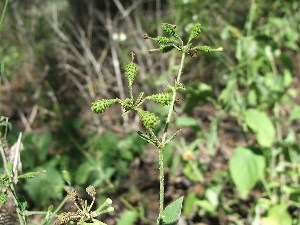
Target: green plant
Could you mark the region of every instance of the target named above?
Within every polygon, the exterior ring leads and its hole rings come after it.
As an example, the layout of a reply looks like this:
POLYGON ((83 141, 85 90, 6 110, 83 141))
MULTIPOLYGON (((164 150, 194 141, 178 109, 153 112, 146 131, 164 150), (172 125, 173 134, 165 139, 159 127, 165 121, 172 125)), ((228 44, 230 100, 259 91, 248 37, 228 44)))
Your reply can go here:
POLYGON ((195 24, 190 33, 187 43, 182 40, 177 33, 175 25, 164 23, 162 26, 162 31, 170 37, 159 37, 154 38, 145 34, 143 38, 152 40, 161 46, 157 49, 153 49, 149 50, 150 53, 159 51, 165 53, 175 49, 181 54, 181 58, 178 72, 173 84, 167 84, 168 92, 160 93, 145 97, 143 92, 140 93, 137 98, 134 98, 132 89, 134 80, 138 72, 138 67, 134 62, 134 53, 131 53, 132 57, 132 60, 130 64, 126 65, 126 72, 125 72, 128 83, 129 93, 130 97, 123 100, 117 99, 104 99, 93 102, 91 109, 96 113, 102 113, 114 103, 119 103, 125 111, 123 115, 125 115, 132 111, 134 111, 139 116, 140 120, 146 131, 146 133, 139 131, 138 133, 140 137, 153 145, 157 148, 159 157, 160 190, 159 207, 159 214, 157 222, 158 225, 167 224, 177 224, 180 216, 183 197, 178 199, 164 209, 164 163, 163 154, 167 144, 177 136, 180 130, 176 131, 170 138, 168 132, 172 117, 175 104, 177 100, 177 91, 185 89, 183 84, 180 82, 184 67, 184 62, 186 55, 195 56, 200 52, 217 52, 222 51, 222 47, 214 49, 209 46, 195 46, 191 43, 202 32, 203 28, 199 23, 195 24), (158 135, 157 127, 160 122, 159 118, 154 114, 141 108, 142 104, 147 100, 149 100, 164 106, 169 106, 168 114, 165 123, 165 127, 161 136, 158 135))
POLYGON ((92 197, 92 201, 90 205, 88 205, 87 201, 80 198, 75 190, 70 190, 68 193, 68 198, 74 202, 74 205, 77 210, 76 212, 64 212, 58 215, 58 217, 54 223, 54 225, 63 225, 67 224, 71 222, 75 222, 78 224, 84 225, 91 224, 102 225, 106 225, 106 224, 94 218, 102 214, 114 211, 114 207, 108 205, 112 205, 112 200, 108 198, 102 205, 95 210, 92 210, 93 205, 94 205, 96 193, 94 186, 90 186, 86 188, 86 193, 87 191, 88 195, 92 197))

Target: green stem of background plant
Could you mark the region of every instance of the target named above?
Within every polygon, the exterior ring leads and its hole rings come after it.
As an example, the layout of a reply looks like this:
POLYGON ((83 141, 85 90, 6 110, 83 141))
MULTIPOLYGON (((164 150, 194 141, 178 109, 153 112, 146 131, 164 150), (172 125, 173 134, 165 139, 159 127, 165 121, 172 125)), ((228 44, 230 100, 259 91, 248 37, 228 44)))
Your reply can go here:
POLYGON ((6 0, 2 13, 0 21, 0 33, 2 30, 2 26, 3 20, 5 15, 9 0, 6 0))
POLYGON ((26 225, 26 220, 23 218, 22 213, 20 208, 20 204, 17 198, 17 196, 13 182, 12 175, 12 173, 8 171, 7 166, 8 162, 7 162, 5 153, 3 147, 1 137, 0 139, 0 148, 1 154, 3 161, 3 166, 8 177, 10 185, 9 187, 13 197, 15 205, 16 205, 16 210, 20 224, 21 225, 26 225))
POLYGON ((183 70, 184 62, 186 52, 185 49, 182 53, 180 65, 177 77, 175 81, 173 91, 172 98, 172 102, 170 106, 168 114, 164 131, 161 143, 163 144, 161 148, 159 148, 159 164, 160 184, 160 190, 159 209, 159 217, 158 221, 162 220, 162 216, 164 208, 164 162, 163 155, 165 144, 165 142, 168 130, 172 115, 176 99, 177 90, 176 89, 176 85, 180 82, 180 78, 183 70))

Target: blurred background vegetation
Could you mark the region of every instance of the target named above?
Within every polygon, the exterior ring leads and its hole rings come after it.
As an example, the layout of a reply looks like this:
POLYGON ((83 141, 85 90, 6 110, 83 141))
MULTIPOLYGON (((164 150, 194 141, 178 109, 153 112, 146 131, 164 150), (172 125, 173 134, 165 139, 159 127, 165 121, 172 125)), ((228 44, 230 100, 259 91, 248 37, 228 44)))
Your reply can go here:
MULTIPOLYGON (((181 195, 185 196, 183 216, 180 224, 208 224, 295 225, 300 224, 300 148, 299 144, 300 118, 299 84, 300 62, 299 42, 300 30, 300 2, 296 0, 246 0, 242 1, 224 0, 125 0, 13 0, 9 3, 1 34, 0 58, 2 67, 0 101, 0 115, 9 117, 14 127, 8 137, 9 146, 16 142, 19 132, 23 133, 24 150, 21 155, 23 171, 48 171, 17 185, 20 193, 26 197, 30 211, 47 209, 50 204, 58 205, 63 198, 66 184, 62 170, 71 173, 71 185, 83 194, 85 187, 92 184, 96 187, 100 202, 107 197, 113 198, 116 211, 102 220, 109 224, 153 224, 158 212, 158 188, 157 153, 135 134, 141 127, 136 116, 121 117, 121 108, 113 107, 101 116, 95 114, 90 110, 91 102, 104 98, 124 98, 127 91, 123 68, 131 59, 129 52, 134 50, 140 70, 136 92, 143 90, 147 95, 163 91, 167 82, 171 80, 178 67, 176 52, 168 54, 150 54, 146 51, 156 47, 142 37, 144 33, 154 36, 160 35, 162 22, 175 23, 180 34, 188 32, 193 23, 199 22, 205 27, 198 44, 225 48, 223 53, 201 55, 188 59, 182 80, 188 90, 181 93, 180 101, 177 105, 174 129, 183 127, 182 135, 166 148, 165 154, 167 166, 166 173, 166 201, 170 202, 181 195)), ((158 115, 165 116, 167 111, 149 104, 147 107, 158 115)), ((33 215, 31 224, 39 224, 40 217, 33 215)), ((2 10, 4 0, 0 4, 2 10)))

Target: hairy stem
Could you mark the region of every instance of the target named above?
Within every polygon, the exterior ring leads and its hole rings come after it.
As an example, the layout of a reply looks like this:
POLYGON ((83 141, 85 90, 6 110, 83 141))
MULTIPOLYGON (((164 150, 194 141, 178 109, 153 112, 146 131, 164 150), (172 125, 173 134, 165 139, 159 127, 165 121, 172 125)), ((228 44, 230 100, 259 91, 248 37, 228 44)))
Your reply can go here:
POLYGON ((182 52, 182 53, 180 65, 177 77, 174 83, 173 93, 172 96, 172 101, 169 110, 163 135, 161 143, 162 143, 162 147, 159 148, 159 165, 160 185, 160 190, 159 209, 159 217, 158 221, 162 221, 162 215, 164 207, 164 162, 163 155, 165 144, 165 142, 169 126, 172 116, 177 94, 176 85, 180 82, 180 78, 184 67, 185 51, 182 52))

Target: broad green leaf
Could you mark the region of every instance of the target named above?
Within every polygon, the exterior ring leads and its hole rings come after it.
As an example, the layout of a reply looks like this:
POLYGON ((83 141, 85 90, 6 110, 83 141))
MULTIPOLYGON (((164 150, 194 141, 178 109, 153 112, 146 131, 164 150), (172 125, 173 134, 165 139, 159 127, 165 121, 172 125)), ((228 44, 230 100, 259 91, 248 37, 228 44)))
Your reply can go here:
MULTIPOLYGON (((48 168, 44 168, 48 171, 45 173, 41 173, 35 176, 34 178, 26 180, 26 184, 24 185, 24 189, 26 190, 30 197, 35 203, 38 206, 46 205, 50 199, 61 199, 62 195, 61 191, 57 193, 58 187, 63 187, 64 183, 63 179, 60 172, 59 172, 54 168, 49 166, 48 168), (43 187, 47 187, 48 188, 43 188, 43 187)), ((40 169, 42 168, 38 168, 36 169, 40 169)))
POLYGON ((273 225, 292 225, 292 220, 291 216, 287 211, 287 206, 283 204, 279 204, 272 207, 268 210, 268 216, 263 220, 270 221, 274 222, 271 224, 273 225))
POLYGON ((139 217, 139 215, 137 211, 135 210, 128 210, 124 212, 123 212, 120 217, 120 218, 117 223, 117 225, 131 225, 135 224, 135 223, 139 217))
POLYGON ((169 205, 167 206, 163 212, 163 224, 166 225, 176 225, 179 220, 181 213, 182 204, 183 200, 183 197, 180 197, 180 198, 176 200, 169 205))
POLYGON ((233 181, 241 195, 242 198, 245 198, 250 190, 254 187, 257 182, 263 175, 265 167, 265 161, 263 156, 258 155, 254 153, 249 149, 244 147, 237 147, 234 151, 234 153, 231 158, 229 162, 229 168, 233 181))
POLYGON ((256 133, 258 143, 262 146, 265 147, 270 147, 272 144, 274 140, 275 136, 275 130, 273 125, 271 121, 267 115, 263 112, 259 111, 255 109, 248 109, 245 113, 245 121, 248 126, 256 133))

